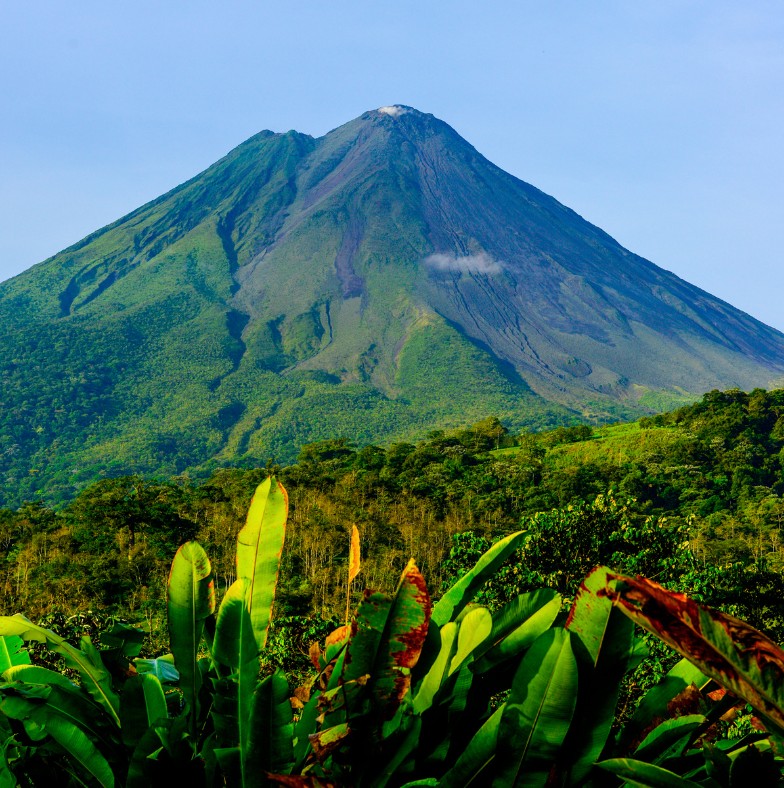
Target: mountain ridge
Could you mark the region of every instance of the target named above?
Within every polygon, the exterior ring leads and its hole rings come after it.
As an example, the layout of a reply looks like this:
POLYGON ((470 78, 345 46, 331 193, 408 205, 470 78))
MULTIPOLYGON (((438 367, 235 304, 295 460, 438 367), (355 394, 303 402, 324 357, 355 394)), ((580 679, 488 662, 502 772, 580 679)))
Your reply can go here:
POLYGON ((342 434, 360 442, 414 438, 433 428, 459 426, 496 412, 513 427, 540 427, 578 419, 602 421, 645 414, 716 388, 771 386, 784 377, 784 335, 632 253, 558 201, 492 164, 442 120, 397 104, 366 113, 319 138, 296 132, 259 132, 189 180, 7 282, 0 283, 1 371, 6 411, 0 422, 0 494, 8 499, 49 487, 64 495, 103 472, 183 473, 224 464, 292 460, 301 443, 342 434))

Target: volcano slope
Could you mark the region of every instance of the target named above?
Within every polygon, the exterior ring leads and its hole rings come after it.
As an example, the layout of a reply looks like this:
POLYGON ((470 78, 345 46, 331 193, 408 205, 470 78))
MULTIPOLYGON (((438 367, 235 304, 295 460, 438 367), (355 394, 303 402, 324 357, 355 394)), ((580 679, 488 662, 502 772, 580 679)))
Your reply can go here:
POLYGON ((514 428, 632 417, 694 398, 712 388, 772 387, 784 376, 784 335, 632 253, 559 202, 491 164, 444 122, 406 106, 375 109, 317 139, 301 133, 258 133, 198 176, 0 286, 0 368, 2 372, 0 499, 10 504, 43 490, 49 499, 64 497, 99 474, 195 472, 223 465, 292 460, 303 443, 342 435, 357 443, 398 441, 496 414, 514 428))

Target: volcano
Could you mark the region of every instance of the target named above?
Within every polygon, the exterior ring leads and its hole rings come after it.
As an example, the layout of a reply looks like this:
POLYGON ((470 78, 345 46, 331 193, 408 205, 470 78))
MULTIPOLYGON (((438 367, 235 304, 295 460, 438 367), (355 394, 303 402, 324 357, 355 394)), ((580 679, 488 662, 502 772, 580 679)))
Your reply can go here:
POLYGON ((633 417, 693 399, 710 389, 773 387, 784 377, 784 335, 631 252, 556 200, 493 165, 443 121, 412 108, 398 105, 371 111, 317 139, 295 131, 258 133, 198 176, 0 286, 0 333, 3 407, 0 416, 0 499, 13 502, 45 489, 47 496, 66 496, 100 474, 205 472, 222 465, 292 460, 303 443, 343 435, 358 444, 416 439, 435 429, 465 425, 495 413, 512 428, 539 428, 569 421, 602 421, 633 417))

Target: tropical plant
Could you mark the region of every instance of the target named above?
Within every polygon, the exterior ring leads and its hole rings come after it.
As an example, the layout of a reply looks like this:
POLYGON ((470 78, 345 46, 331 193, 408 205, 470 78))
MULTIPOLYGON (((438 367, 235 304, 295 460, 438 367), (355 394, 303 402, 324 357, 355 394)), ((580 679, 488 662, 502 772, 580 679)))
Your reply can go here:
MULTIPOLYGON (((217 610, 210 561, 198 543, 188 542, 177 551, 169 579, 168 606, 171 655, 154 660, 139 660, 140 633, 119 624, 103 635, 100 650, 85 636, 78 647, 20 616, 0 618, 0 786, 51 784, 161 786, 177 781, 196 786, 416 786, 640 785, 645 786, 737 785, 755 778, 760 785, 774 785, 780 779, 784 724, 784 652, 751 627, 647 581, 596 568, 583 582, 566 617, 556 590, 536 590, 520 594, 493 612, 474 601, 482 588, 529 536, 519 531, 498 541, 434 604, 417 565, 410 560, 394 593, 366 590, 353 618, 310 649, 316 675, 292 692, 283 670, 262 671, 285 532, 288 496, 278 481, 271 477, 258 487, 237 546, 237 576, 217 610), (646 695, 626 725, 618 730, 615 712, 623 675, 642 657, 633 624, 641 624, 688 657, 646 695), (72 677, 30 663, 23 641, 39 641, 62 656, 72 677), (739 713, 744 721, 732 738, 726 716, 739 713)), ((358 551, 348 576, 358 569, 358 551)))

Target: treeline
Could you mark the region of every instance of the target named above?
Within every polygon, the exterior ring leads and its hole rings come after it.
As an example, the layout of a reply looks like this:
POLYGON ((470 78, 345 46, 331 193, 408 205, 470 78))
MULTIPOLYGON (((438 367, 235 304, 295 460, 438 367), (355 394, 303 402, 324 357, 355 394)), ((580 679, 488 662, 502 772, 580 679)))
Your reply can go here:
MULTIPOLYGON (((646 574, 740 614, 775 635, 784 635, 783 534, 784 391, 710 392, 698 404, 631 424, 595 430, 582 426, 511 436, 494 417, 454 433, 434 432, 423 443, 357 447, 344 438, 306 445, 295 465, 277 470, 291 496, 291 512, 276 615, 338 617, 345 608, 345 570, 352 524, 361 532, 363 568, 355 587, 392 588, 409 557, 415 555, 431 589, 437 590, 497 536, 522 526, 532 531, 526 552, 508 567, 507 586, 518 591, 550 584, 568 597, 587 570, 601 562, 646 574)), ((148 624, 159 631, 167 569, 178 544, 196 537, 211 555, 219 594, 235 580, 234 543, 253 491, 271 469, 222 469, 200 484, 183 477, 165 481, 128 477, 105 479, 88 487, 58 512, 31 502, 14 511, 0 509, 0 584, 3 613, 23 612, 34 619, 55 610, 67 614, 90 608, 148 624)))

